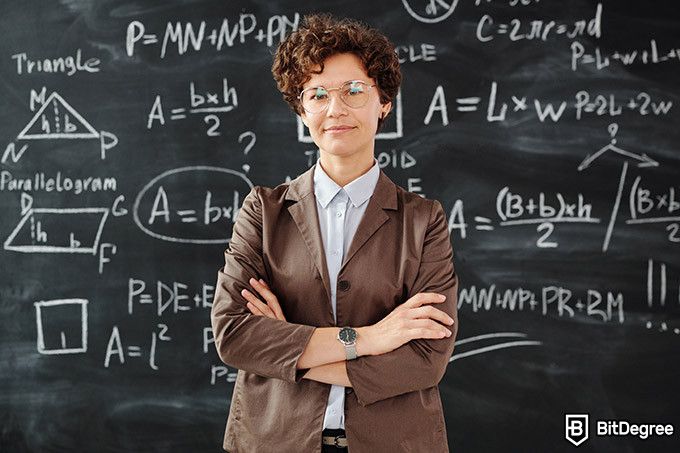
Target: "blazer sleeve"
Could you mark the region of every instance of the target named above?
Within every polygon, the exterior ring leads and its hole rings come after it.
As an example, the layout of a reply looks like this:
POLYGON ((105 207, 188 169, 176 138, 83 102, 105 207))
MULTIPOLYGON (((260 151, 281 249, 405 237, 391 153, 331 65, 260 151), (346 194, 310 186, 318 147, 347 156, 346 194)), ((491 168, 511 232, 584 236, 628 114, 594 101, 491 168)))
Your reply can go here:
POLYGON ((409 293, 408 298, 420 292, 436 292, 446 295, 446 300, 442 303, 432 305, 445 312, 454 319, 454 324, 447 326, 452 332, 451 337, 439 339, 415 339, 388 353, 374 356, 364 356, 346 362, 347 373, 359 403, 363 406, 394 396, 435 386, 441 381, 451 358, 458 329, 457 304, 458 277, 454 270, 452 249, 446 216, 440 202, 434 200, 424 241, 422 256, 416 279, 409 293))
POLYGON ((262 205, 259 186, 255 186, 245 198, 237 216, 229 246, 225 252, 225 265, 218 273, 214 298, 211 313, 211 324, 217 352, 221 360, 226 364, 261 376, 280 379, 292 383, 299 382, 307 369, 296 370, 296 364, 316 328, 312 326, 290 323, 262 316, 253 315, 246 306, 247 301, 240 293, 243 288, 250 288, 249 278, 266 278, 263 257, 262 224, 262 205))

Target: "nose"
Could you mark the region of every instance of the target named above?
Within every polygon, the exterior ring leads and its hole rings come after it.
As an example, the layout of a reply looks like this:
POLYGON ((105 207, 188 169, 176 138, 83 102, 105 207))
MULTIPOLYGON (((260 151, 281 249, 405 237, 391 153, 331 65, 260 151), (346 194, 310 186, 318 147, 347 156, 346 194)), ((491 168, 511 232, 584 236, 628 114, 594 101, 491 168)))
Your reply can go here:
POLYGON ((347 107, 340 97, 341 93, 338 91, 334 91, 330 93, 328 102, 328 106, 326 112, 327 115, 332 117, 346 114, 347 107))

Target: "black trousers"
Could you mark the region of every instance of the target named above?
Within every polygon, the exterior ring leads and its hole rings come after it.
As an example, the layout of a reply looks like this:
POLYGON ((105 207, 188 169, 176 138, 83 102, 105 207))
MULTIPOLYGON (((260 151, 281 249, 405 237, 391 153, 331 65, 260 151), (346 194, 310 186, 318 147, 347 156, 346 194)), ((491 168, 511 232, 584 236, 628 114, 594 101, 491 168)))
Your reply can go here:
MULTIPOLYGON (((348 447, 337 447, 330 445, 322 445, 322 453, 348 453, 348 447)), ((345 431, 342 429, 323 429, 323 436, 335 436, 341 434, 345 434, 345 431)))

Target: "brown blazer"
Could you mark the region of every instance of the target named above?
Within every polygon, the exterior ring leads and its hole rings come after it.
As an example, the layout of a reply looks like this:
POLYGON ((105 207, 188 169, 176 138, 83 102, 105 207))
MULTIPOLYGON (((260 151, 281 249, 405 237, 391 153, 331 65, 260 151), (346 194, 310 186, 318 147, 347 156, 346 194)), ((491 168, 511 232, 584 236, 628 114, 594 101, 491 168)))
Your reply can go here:
MULTIPOLYGON (((296 364, 315 328, 334 326, 328 275, 313 186, 313 167, 290 182, 271 188, 257 186, 247 195, 238 213, 230 244, 225 253, 225 266, 219 271, 211 314, 211 321, 217 352, 223 363, 239 369, 231 402, 223 446, 227 452, 320 452, 323 420, 331 385, 301 378, 306 369, 296 370, 296 364), (278 297, 287 322, 251 314, 240 291, 249 287, 249 277, 263 278, 278 297)), ((452 250, 445 213, 440 203, 408 192, 393 183, 381 170, 377 184, 338 275, 337 308, 337 326, 365 326, 374 324, 418 292, 430 291, 446 294, 446 302, 434 305, 454 318, 451 337, 431 340, 412 340, 391 352, 377 356, 363 356, 347 362, 347 374, 354 388, 346 388, 345 427, 350 453, 407 452, 448 453, 446 429, 438 385, 447 368, 458 328, 457 311, 458 280, 452 261, 452 250)))

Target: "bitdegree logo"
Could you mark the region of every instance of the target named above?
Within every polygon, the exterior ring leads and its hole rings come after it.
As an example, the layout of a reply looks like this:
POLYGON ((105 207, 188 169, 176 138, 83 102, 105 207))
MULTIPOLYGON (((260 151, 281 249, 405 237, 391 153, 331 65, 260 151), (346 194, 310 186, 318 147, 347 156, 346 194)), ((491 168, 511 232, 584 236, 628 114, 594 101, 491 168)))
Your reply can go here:
POLYGON ((665 435, 672 436, 675 428, 670 424, 635 424, 620 420, 605 421, 599 420, 597 423, 597 436, 623 436, 630 435, 637 436, 641 439, 646 439, 651 435, 656 435, 660 436, 665 435))
MULTIPOLYGON (((596 436, 636 436, 643 440, 655 435, 658 436, 673 436, 675 427, 671 424, 651 424, 647 423, 639 424, 633 423, 623 420, 598 420, 596 423, 596 436)), ((565 438, 575 446, 579 446, 589 438, 589 414, 565 414, 565 438)))
POLYGON ((574 445, 577 446, 581 445, 584 441, 588 439, 588 426, 589 414, 565 414, 565 438, 574 445))

